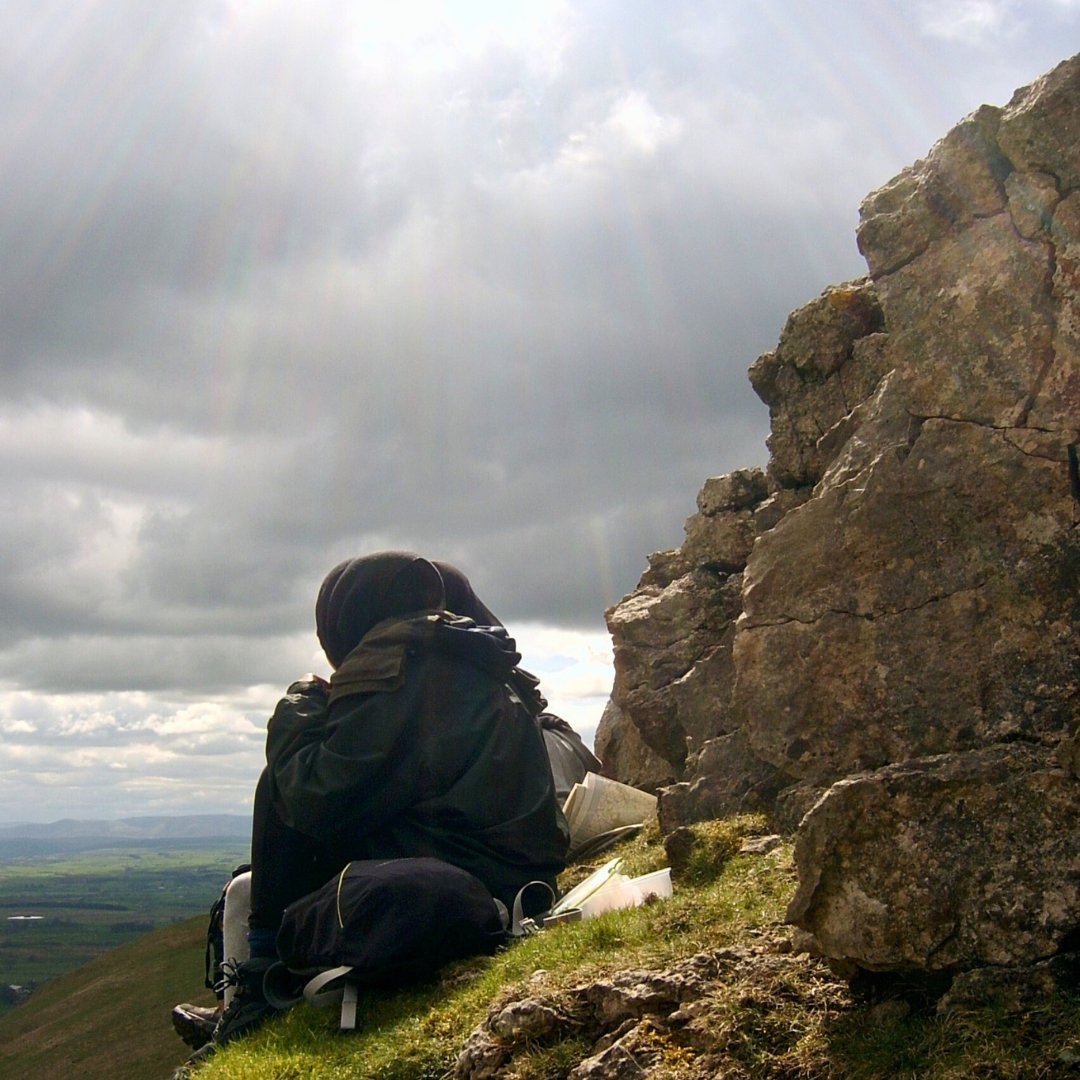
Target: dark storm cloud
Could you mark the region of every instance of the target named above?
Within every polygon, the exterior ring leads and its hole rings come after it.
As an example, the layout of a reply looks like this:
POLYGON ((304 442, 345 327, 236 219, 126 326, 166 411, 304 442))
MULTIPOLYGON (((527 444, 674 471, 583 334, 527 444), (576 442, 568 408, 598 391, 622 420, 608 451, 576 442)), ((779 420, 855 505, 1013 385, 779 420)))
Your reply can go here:
MULTIPOLYGON (((495 612, 524 627, 552 673, 569 666, 565 652, 604 652, 602 611, 633 587, 651 551, 677 544, 705 477, 764 462, 767 414, 747 383, 746 368, 776 341, 787 313, 832 283, 864 272, 853 242, 858 203, 982 101, 999 102, 1055 63, 1080 18, 1076 3, 960 0, 899 8, 891 3, 784 4, 615 3, 347 5, 329 2, 34 0, 0 10, 0 452, 6 465, 0 481, 0 802, 60 805, 90 791, 110 810, 231 799, 257 766, 261 728, 281 684, 324 662, 312 637, 312 602, 323 573, 343 556, 398 545, 461 564, 495 612)), ((603 706, 593 657, 562 689, 592 716, 603 706)))

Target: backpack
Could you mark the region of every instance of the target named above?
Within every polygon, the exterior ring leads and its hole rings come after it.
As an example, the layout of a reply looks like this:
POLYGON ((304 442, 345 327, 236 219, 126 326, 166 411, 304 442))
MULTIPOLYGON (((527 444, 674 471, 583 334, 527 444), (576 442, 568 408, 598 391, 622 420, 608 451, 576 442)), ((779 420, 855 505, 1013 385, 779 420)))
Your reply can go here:
MULTIPOLYGON (((312 976, 304 988, 304 995, 312 1004, 322 1004, 324 991, 349 987, 355 1000, 356 985, 398 986, 425 978, 453 959, 492 954, 509 938, 507 910, 473 874, 439 859, 420 857, 350 862, 333 880, 287 907, 276 940, 278 955, 288 971, 312 976)), ((343 1006, 342 1027, 348 1027, 343 1006)))
POLYGON ((224 957, 224 928, 226 904, 226 898, 230 885, 240 876, 250 871, 250 864, 245 863, 235 868, 232 872, 230 879, 223 888, 220 896, 212 905, 209 912, 204 959, 204 985, 215 992, 220 998, 222 981, 222 965, 224 957))
POLYGON ((551 713, 543 712, 537 718, 545 744, 558 801, 562 805, 575 784, 583 780, 588 772, 600 772, 603 764, 585 745, 581 738, 565 720, 551 713))

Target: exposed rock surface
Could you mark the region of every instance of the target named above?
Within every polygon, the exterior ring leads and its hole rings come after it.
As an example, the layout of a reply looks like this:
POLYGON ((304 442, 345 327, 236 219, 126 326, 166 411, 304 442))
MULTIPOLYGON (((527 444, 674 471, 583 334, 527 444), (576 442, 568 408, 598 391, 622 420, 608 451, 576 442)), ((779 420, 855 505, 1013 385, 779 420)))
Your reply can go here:
POLYGON ((662 827, 745 810, 766 810, 778 828, 802 827, 797 847, 801 884, 789 917, 814 935, 827 956, 866 969, 956 970, 1033 963, 1055 954, 1080 923, 1080 785, 1075 778, 1080 717, 1080 481, 1075 458, 1080 436, 1080 61, 1077 56, 1021 92, 1004 108, 982 107, 862 206, 858 238, 870 277, 834 287, 790 316, 776 348, 751 367, 751 383, 771 410, 770 465, 706 480, 680 550, 654 555, 636 591, 607 613, 615 645, 616 685, 596 746, 612 776, 659 789, 662 827))
POLYGON ((1022 965, 1056 953, 1062 940, 1076 927, 1080 901, 1080 814, 1077 810, 1077 782, 1054 763, 1051 750, 1014 743, 896 764, 838 782, 804 822, 795 845, 801 881, 788 916, 811 930, 827 956, 873 969, 955 970, 1022 965))
POLYGON ((461 1050, 454 1075, 459 1080, 489 1080, 516 1074, 513 1066, 515 1055, 543 1046, 571 1041, 585 1049, 568 1074, 569 1080, 627 1080, 650 1076, 707 1076, 747 1074, 733 1065, 741 1040, 729 1003, 734 995, 750 1008, 759 994, 764 1001, 781 984, 787 997, 812 1011, 834 1012, 850 1004, 844 988, 821 964, 791 954, 784 939, 776 934, 753 947, 733 947, 694 956, 667 970, 629 970, 582 984, 550 1001, 540 994, 494 1002, 485 1021, 470 1036, 461 1050))

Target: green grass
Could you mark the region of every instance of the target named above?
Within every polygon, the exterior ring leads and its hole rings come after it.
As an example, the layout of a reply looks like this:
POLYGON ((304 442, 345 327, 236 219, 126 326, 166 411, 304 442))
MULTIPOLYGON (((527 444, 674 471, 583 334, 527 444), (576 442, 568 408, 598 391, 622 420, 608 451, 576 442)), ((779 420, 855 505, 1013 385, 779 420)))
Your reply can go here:
MULTIPOLYGON (((360 998, 361 1031, 349 1036, 337 1035, 334 1010, 314 1010, 302 1005, 228 1048, 198 1070, 198 1080, 330 1080, 421 1080, 442 1077, 450 1070, 466 1036, 483 1018, 492 1002, 514 988, 530 995, 543 994, 557 998, 565 986, 593 980, 627 967, 659 967, 696 952, 733 943, 744 933, 779 917, 793 887, 790 861, 784 860, 732 859, 717 880, 693 890, 680 890, 669 900, 575 924, 564 925, 519 942, 497 956, 455 965, 436 985, 393 994, 371 992, 360 998)), ((568 1042, 533 1049, 534 1061, 517 1063, 521 1077, 560 1076, 588 1048, 568 1042)), ((655 832, 621 849, 627 875, 635 876, 666 865, 666 857, 655 832)), ((737 821, 727 827, 736 836, 747 827, 747 821, 737 821)), ((591 866, 568 873, 568 881, 580 879, 591 866)))
MULTIPOLYGON (((492 958, 456 965, 434 985, 396 994, 370 993, 361 997, 359 1032, 343 1036, 336 1032, 336 1012, 300 1006, 226 1049, 197 1070, 199 1080, 446 1080, 468 1034, 483 1020, 493 1002, 537 996, 557 1007, 568 1002, 575 987, 629 968, 663 969, 695 954, 786 937, 781 918, 796 882, 788 845, 766 856, 736 856, 741 835, 760 824, 752 818, 697 826, 692 849, 677 871, 675 895, 669 900, 546 931, 492 958)), ((1070 1047, 1080 1048, 1080 1003, 1064 997, 1033 1015, 988 1010, 942 1019, 917 1013, 898 1000, 872 1008, 853 999, 846 985, 815 960, 764 948, 762 963, 738 966, 714 985, 696 1020, 677 1031, 646 1032, 655 1059, 648 1075, 677 1080, 756 1080, 760 1078, 874 1080, 911 1077, 945 1080, 980 1077, 1009 1080, 1080 1075, 1080 1051, 1070 1058, 1070 1047)), ((525 1045, 497 1074, 514 1080, 560 1080, 593 1049, 591 1036, 571 1034, 547 1045, 525 1045)), ((645 873, 667 863, 655 832, 622 849, 629 874, 645 873)), ((565 886, 581 878, 588 867, 568 872, 565 886)))
POLYGON ((170 1015, 173 1004, 199 994, 206 920, 201 916, 143 936, 41 986, 29 1000, 0 1019, 0 1080, 28 1080, 36 1077, 73 1080, 165 1080, 184 1055, 184 1048, 172 1030, 170 1015))
MULTIPOLYGON (((736 855, 739 836, 759 823, 743 819, 696 828, 694 848, 675 875, 675 895, 668 900, 545 931, 492 957, 454 964, 433 984, 395 993, 369 992, 361 997, 357 1033, 339 1035, 336 1010, 299 1006, 221 1051, 196 1071, 199 1080, 448 1080, 461 1046, 494 1004, 535 996, 556 1009, 570 1010, 582 997, 577 989, 633 967, 664 970, 698 953, 720 956, 720 971, 688 1022, 642 1029, 640 1045, 651 1076, 668 1080, 906 1080, 1039 1080, 1080 1076, 1080 999, 1065 994, 1012 1010, 990 1003, 939 1017, 894 999, 871 1006, 859 1000, 822 963, 782 948, 789 931, 780 921, 795 884, 789 845, 764 856, 736 855)), ((52 983, 0 1022, 0 1080, 40 1076, 86 1080, 164 1080, 187 1052, 169 1028, 168 1009, 175 1000, 210 1001, 208 992, 200 990, 202 920, 193 920, 139 939, 52 983)), ((552 1040, 521 1044, 495 1075, 512 1080, 562 1080, 594 1048, 595 1031, 566 1027, 552 1040)), ((631 874, 644 873, 668 862, 655 832, 621 849, 631 874)))
POLYGON ((39 985, 141 935, 208 910, 234 866, 246 856, 244 846, 240 843, 158 849, 152 847, 97 849, 72 855, 24 856, 0 863, 0 984, 39 985), (15 921, 9 917, 30 914, 43 916, 39 921, 15 921))

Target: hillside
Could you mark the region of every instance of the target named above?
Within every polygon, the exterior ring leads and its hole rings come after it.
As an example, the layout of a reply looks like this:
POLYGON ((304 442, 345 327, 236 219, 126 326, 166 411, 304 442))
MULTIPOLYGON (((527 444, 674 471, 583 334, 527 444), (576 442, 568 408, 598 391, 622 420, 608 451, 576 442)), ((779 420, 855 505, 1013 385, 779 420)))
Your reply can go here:
MULTIPOLYGON (((1080 1000, 1067 991, 1032 1005, 1022 991, 977 1003, 956 995, 937 1006, 899 984, 862 997, 818 960, 798 951, 781 919, 795 883, 790 844, 745 837, 760 824, 739 819, 695 828, 681 850, 665 850, 655 833, 620 849, 633 873, 671 859, 677 870, 673 899, 546 932, 488 958, 453 966, 435 984, 397 993, 369 993, 361 999, 359 1030, 350 1037, 336 1033, 334 1011, 298 1007, 205 1063, 194 1073, 196 1080, 421 1080, 513 1077, 519 1080, 598 1080, 645 1076, 675 1080, 787 1078, 865 1080, 904 1076, 943 1080, 1076 1076, 1080 1060, 1080 1000)), ((47 1076, 88 1080, 167 1080, 186 1052, 168 1023, 171 1004, 196 994, 201 968, 201 920, 196 919, 140 939, 43 988, 34 1000, 0 1022, 0 1080, 47 1076)))
POLYGON ((148 816, 108 820, 64 819, 48 823, 25 823, 0 827, 0 861, 48 855, 61 855, 106 848, 172 847, 179 848, 215 843, 241 841, 247 847, 251 823, 248 815, 207 814, 179 816, 148 816))
MULTIPOLYGON (((0 987, 39 985, 74 970, 94 958, 151 931, 172 926, 195 915, 203 918, 233 867, 247 859, 247 839, 173 839, 164 837, 158 839, 107 840, 104 848, 84 837, 85 846, 62 852, 28 850, 12 856, 0 846, 0 987)), ((0 1017, 9 1009, 9 1001, 0 996, 0 1017)), ((32 846, 50 842, 28 838, 22 842, 32 846)))
POLYGON ((83 1080, 151 1080, 168 1077, 183 1055, 183 1047, 171 1029, 170 1010, 178 1000, 207 1000, 209 992, 201 990, 206 917, 197 917, 143 936, 41 986, 29 1001, 0 1019, 0 1080, 26 1080, 31 1077, 79 1078, 83 1080))

